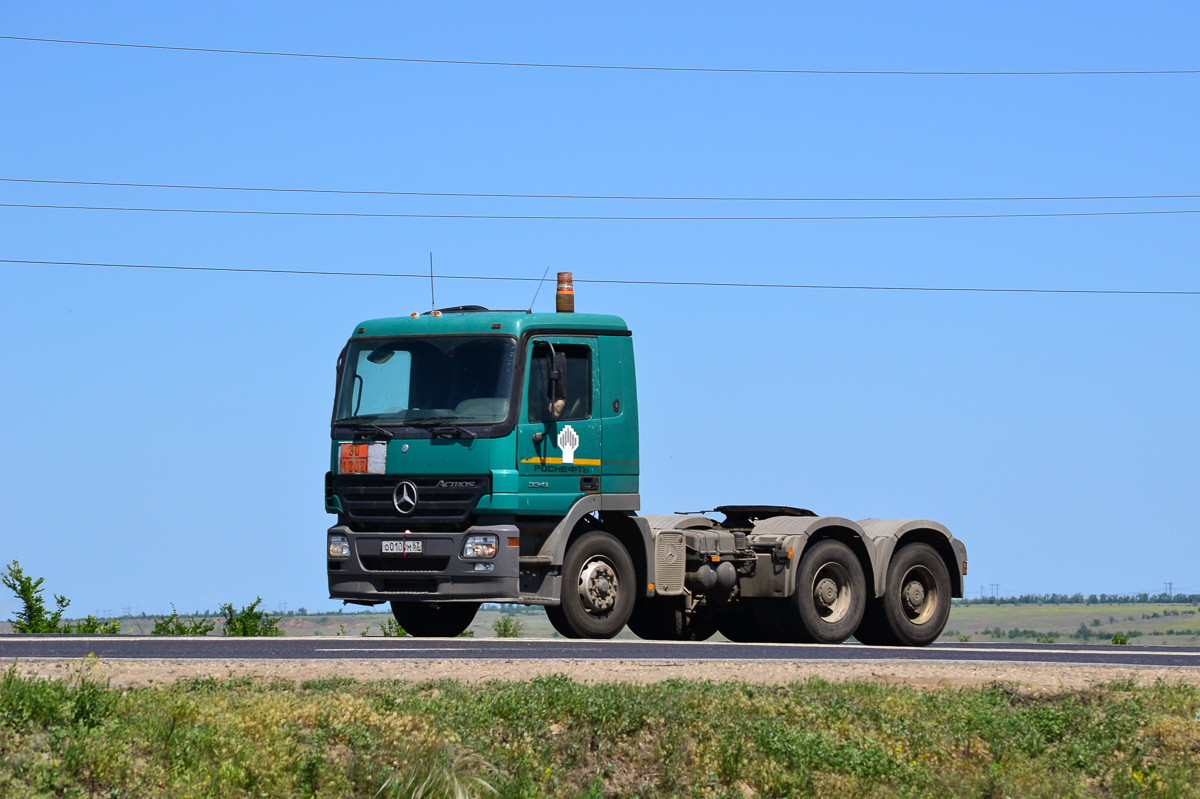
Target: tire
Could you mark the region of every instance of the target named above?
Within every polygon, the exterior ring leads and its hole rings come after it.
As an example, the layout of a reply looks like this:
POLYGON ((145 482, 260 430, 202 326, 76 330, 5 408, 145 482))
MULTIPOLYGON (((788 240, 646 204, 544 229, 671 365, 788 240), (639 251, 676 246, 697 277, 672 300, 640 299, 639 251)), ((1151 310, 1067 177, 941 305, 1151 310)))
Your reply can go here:
POLYGON ((724 612, 721 617, 718 624, 718 631, 727 639, 736 643, 744 643, 763 642, 765 639, 759 627, 753 607, 748 601, 743 600, 724 612))
POLYGON ((752 604, 754 618, 758 636, 755 641, 767 643, 813 643, 799 623, 794 610, 789 600, 772 598, 755 600, 752 604))
POLYGON ((629 628, 636 636, 645 640, 672 640, 675 633, 677 610, 674 598, 639 598, 627 624, 629 628))
POLYGON ((607 532, 597 530, 585 534, 575 541, 567 551, 562 570, 561 601, 556 612, 550 618, 556 629, 566 637, 602 639, 615 637, 626 625, 634 609, 638 584, 632 560, 620 541, 607 532), (556 615, 566 629, 560 629, 555 619, 556 615))
POLYGON ((882 598, 876 598, 869 601, 861 623, 853 636, 862 644, 873 646, 895 646, 900 644, 893 634, 887 622, 886 615, 884 611, 882 598))
POLYGON ((395 619, 408 634, 418 637, 454 637, 465 631, 473 621, 480 606, 480 603, 434 603, 398 602, 392 601, 391 606, 395 619))
POLYGON ((702 641, 712 637, 717 631, 717 618, 714 613, 703 610, 691 613, 685 611, 682 597, 659 597, 655 598, 639 598, 627 625, 635 635, 646 640, 677 641, 702 641))
POLYGON ((839 644, 848 639, 860 627, 867 604, 867 592, 865 576, 860 562, 849 546, 837 540, 824 540, 813 545, 804 552, 797 571, 795 591, 789 602, 794 621, 799 622, 800 633, 811 642, 822 644, 839 644))
POLYGON ((554 629, 562 636, 569 639, 577 639, 581 637, 568 623, 565 615, 562 610, 561 606, 554 606, 546 605, 545 611, 554 629))
POLYGON ((896 645, 913 646, 927 646, 941 635, 949 616, 952 590, 948 571, 941 557, 933 547, 923 543, 914 543, 902 547, 893 556, 888 568, 885 592, 882 598, 882 616, 896 645))

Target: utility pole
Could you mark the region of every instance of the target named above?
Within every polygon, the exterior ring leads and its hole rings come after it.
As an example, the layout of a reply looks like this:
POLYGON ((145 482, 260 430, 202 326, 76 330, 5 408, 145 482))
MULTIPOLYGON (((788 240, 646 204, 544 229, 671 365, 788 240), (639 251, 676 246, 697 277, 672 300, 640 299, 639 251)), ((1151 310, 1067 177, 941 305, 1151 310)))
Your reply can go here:
POLYGON ((991 583, 990 586, 993 598, 997 598, 999 590, 999 583, 991 583))
POLYGON ((1173 598, 1173 583, 1169 581, 1164 583, 1164 584, 1169 601, 1173 598))

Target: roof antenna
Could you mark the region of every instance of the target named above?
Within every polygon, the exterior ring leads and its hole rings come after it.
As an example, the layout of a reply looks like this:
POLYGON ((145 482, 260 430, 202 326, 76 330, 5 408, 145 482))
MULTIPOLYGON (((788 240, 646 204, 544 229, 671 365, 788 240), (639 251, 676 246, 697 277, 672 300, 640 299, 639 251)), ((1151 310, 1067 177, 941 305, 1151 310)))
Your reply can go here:
POLYGON ((436 303, 434 291, 434 278, 433 255, 430 251, 430 273, 431 295, 431 312, 436 311, 436 303))
POLYGON ((547 265, 542 277, 539 281, 535 294, 527 312, 527 314, 531 314, 534 304, 539 293, 541 286, 544 281, 549 269, 549 265, 547 265))

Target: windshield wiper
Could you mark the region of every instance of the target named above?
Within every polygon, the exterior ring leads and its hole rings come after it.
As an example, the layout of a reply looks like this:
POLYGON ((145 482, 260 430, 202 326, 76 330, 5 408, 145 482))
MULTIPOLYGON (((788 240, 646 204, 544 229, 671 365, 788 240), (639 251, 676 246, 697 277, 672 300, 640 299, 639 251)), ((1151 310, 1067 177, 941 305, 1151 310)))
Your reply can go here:
POLYGON ((395 435, 393 432, 373 423, 364 421, 354 421, 357 417, 349 417, 339 420, 334 424, 352 427, 358 430, 369 429, 375 431, 380 436, 389 440, 393 439, 395 435))
POLYGON ((448 420, 443 417, 428 417, 422 419, 406 420, 404 424, 429 430, 434 437, 459 437, 464 436, 471 439, 477 438, 478 434, 454 422, 448 420))

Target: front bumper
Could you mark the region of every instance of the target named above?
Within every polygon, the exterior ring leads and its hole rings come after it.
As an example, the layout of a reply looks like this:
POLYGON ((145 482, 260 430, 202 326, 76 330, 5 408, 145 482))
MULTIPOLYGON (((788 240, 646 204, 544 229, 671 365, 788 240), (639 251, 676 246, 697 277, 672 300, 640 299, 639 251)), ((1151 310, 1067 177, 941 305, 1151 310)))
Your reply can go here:
POLYGON ((349 557, 326 560, 330 598, 364 602, 405 601, 471 601, 516 602, 519 598, 519 545, 509 545, 519 540, 519 529, 514 525, 475 525, 462 532, 357 533, 342 524, 330 528, 327 534, 345 536, 350 546, 349 557), (477 534, 497 535, 498 548, 495 557, 490 559, 464 559, 461 554, 465 537, 477 534), (381 555, 382 542, 403 540, 421 539, 424 550, 420 556, 381 555), (475 571, 478 563, 492 564, 492 571, 475 571))

